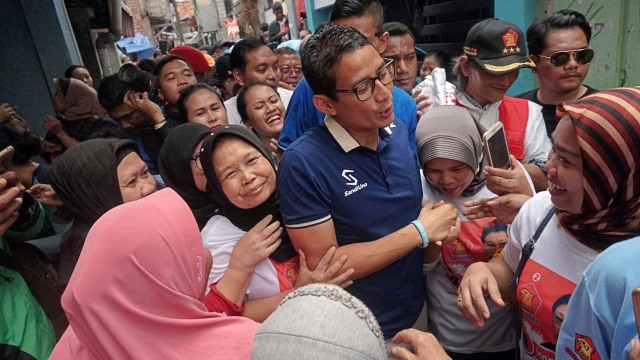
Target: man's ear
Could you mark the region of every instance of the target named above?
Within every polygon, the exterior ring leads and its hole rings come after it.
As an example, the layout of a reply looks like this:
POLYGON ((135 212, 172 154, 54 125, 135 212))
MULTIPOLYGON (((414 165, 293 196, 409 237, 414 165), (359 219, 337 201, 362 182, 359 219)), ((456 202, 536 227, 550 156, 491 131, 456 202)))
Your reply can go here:
POLYGON ((334 117, 337 112, 334 105, 335 101, 330 98, 329 96, 325 95, 314 95, 313 100, 314 106, 321 112, 334 117))
POLYGON ((378 53, 382 53, 385 51, 388 44, 389 36, 390 36, 388 32, 385 31, 379 38, 380 42, 379 46, 378 53))
POLYGON ((535 55, 530 55, 530 59, 536 64, 536 68, 535 69, 531 69, 533 73, 537 75, 537 67, 539 66, 540 58, 539 56, 535 55))
POLYGON ((161 88, 159 87, 157 87, 156 91, 159 98, 166 101, 166 99, 161 88))
POLYGON ((469 67, 471 66, 468 61, 469 59, 465 56, 461 56, 459 59, 459 66, 460 70, 465 77, 469 77, 470 75, 470 71, 469 67))
POLYGON ((243 75, 241 71, 238 69, 236 68, 232 70, 232 72, 234 77, 238 83, 239 85, 244 86, 243 75))

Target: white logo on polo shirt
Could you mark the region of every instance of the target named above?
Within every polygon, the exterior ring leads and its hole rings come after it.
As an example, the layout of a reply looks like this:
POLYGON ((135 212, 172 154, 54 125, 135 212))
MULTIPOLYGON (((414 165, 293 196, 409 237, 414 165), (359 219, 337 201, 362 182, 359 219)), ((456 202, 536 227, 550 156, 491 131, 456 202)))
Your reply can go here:
POLYGON ((344 169, 342 173, 342 177, 347 180, 346 185, 353 186, 355 186, 353 188, 344 192, 345 196, 346 197, 364 188, 369 184, 365 183, 359 184, 357 178, 353 175, 354 171, 352 170, 344 169))
POLYGON ((347 184, 345 185, 356 185, 358 184, 358 180, 351 174, 355 171, 344 169, 342 173, 342 177, 349 181, 345 183, 347 184))

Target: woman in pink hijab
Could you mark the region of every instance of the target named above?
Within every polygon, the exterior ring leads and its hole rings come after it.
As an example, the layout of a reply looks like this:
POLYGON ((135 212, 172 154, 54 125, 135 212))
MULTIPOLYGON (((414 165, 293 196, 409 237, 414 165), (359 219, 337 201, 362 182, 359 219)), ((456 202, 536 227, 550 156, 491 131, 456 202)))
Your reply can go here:
POLYGON ((249 359, 254 336, 259 324, 243 317, 229 317, 223 314, 208 312, 202 300, 212 261, 205 256, 210 252, 203 248, 198 227, 189 207, 173 190, 167 188, 142 199, 116 207, 100 218, 94 225, 88 235, 81 255, 62 300, 70 325, 49 359, 135 359, 152 358, 175 359, 249 359))

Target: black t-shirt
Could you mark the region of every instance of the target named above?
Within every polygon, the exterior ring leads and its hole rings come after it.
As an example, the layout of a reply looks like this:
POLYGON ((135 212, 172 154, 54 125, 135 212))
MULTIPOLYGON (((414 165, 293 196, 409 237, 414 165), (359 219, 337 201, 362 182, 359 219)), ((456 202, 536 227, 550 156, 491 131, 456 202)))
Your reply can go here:
MULTIPOLYGON (((547 132, 548 135, 551 139, 551 135, 555 130, 557 125, 556 114, 556 109, 557 105, 553 104, 544 104, 539 101, 537 95, 539 88, 517 95, 516 97, 528 100, 542 106, 542 114, 544 119, 547 132)), ((583 85, 588 89, 582 96, 583 97, 592 94, 599 91, 586 85, 583 85)))

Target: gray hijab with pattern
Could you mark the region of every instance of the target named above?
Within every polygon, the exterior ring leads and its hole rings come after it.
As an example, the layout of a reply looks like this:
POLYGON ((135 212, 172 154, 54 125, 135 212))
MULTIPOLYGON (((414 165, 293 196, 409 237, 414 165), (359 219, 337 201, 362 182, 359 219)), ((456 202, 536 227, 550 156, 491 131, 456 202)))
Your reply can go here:
POLYGON ((299 288, 285 297, 273 314, 268 317, 260 327, 254 339, 251 358, 263 360, 331 359, 364 360, 362 359, 382 360, 387 358, 382 332, 372 312, 359 300, 340 287, 333 285, 316 283, 299 288))
POLYGON ((416 134, 417 148, 421 167, 424 168, 425 163, 436 158, 443 158, 460 161, 468 165, 474 171, 474 178, 460 196, 466 197, 476 194, 485 184, 486 180, 482 171, 484 159, 480 133, 474 120, 465 108, 452 105, 441 105, 424 114, 417 125, 416 134))

